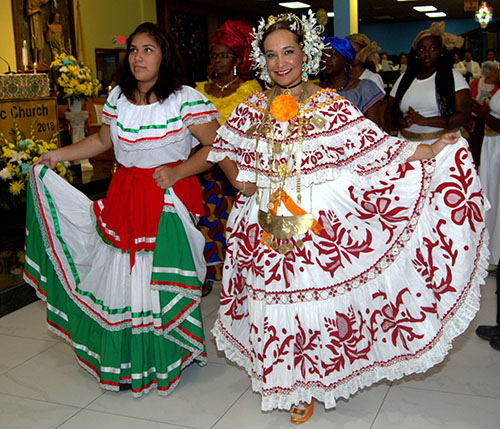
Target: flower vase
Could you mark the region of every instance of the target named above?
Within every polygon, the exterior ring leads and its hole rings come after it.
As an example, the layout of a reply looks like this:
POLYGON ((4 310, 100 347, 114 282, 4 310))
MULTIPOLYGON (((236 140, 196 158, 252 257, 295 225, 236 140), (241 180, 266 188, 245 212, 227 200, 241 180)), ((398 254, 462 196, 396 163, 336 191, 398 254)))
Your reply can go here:
POLYGON ((72 98, 68 99, 69 110, 72 112, 78 112, 82 110, 82 100, 76 99, 70 99, 72 98))

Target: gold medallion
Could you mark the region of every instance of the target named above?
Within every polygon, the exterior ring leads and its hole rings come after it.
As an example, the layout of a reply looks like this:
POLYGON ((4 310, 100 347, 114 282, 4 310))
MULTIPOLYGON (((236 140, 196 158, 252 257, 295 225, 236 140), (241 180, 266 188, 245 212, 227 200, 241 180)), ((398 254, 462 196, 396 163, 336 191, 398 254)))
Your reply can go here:
POLYGON ((312 227, 314 220, 312 214, 307 213, 302 215, 292 216, 279 216, 259 210, 258 217, 258 222, 261 228, 275 237, 283 240, 287 240, 294 236, 297 236, 305 233, 312 227))
POLYGON ((279 174, 281 178, 286 178, 291 176, 291 169, 288 163, 283 163, 279 165, 277 169, 279 174))
POLYGON ((326 119, 316 114, 314 114, 311 120, 316 127, 320 129, 321 129, 325 126, 326 122, 326 119))

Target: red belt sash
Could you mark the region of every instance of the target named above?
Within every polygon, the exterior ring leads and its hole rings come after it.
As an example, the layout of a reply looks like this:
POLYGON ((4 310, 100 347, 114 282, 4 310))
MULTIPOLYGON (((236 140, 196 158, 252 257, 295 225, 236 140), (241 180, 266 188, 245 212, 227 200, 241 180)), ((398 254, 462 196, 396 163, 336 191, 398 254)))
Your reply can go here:
MULTIPOLYGON (((106 198, 94 203, 93 208, 96 219, 97 228, 103 239, 124 252, 130 251, 130 265, 133 266, 135 262, 135 252, 143 250, 148 251, 153 251, 155 246, 158 224, 164 205, 164 198, 165 190, 158 187, 152 176, 156 168, 144 169, 133 167, 128 168, 120 167, 114 174, 108 190, 106 198)), ((192 215, 203 215, 204 211, 202 202, 200 185, 196 177, 192 176, 178 181, 173 187, 175 193, 192 215)), ((170 167, 176 166, 183 161, 165 164, 170 167)))

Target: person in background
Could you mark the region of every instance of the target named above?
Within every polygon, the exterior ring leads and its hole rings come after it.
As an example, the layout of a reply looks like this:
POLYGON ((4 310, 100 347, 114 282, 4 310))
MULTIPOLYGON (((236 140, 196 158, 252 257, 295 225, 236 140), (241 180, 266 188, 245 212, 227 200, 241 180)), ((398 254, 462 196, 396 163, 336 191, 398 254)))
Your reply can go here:
POLYGON ((377 65, 376 70, 377 72, 384 71, 393 71, 394 67, 392 62, 389 58, 389 56, 387 52, 382 52, 380 55, 380 61, 377 65))
POLYGON ((337 93, 352 102, 369 119, 381 126, 380 104, 384 97, 384 94, 373 81, 366 79, 361 80, 350 76, 350 63, 354 60, 356 53, 351 43, 346 38, 336 37, 326 37, 323 42, 325 46, 322 61, 324 65, 323 76, 321 83, 322 87, 335 89, 337 93))
POLYGON ((203 213, 200 185, 195 175, 209 167, 206 157, 218 126, 216 109, 208 99, 190 87, 183 85, 186 74, 172 37, 156 24, 144 23, 137 27, 127 40, 126 59, 118 74, 118 84, 109 94, 101 116, 103 124, 98 134, 92 134, 80 142, 42 154, 30 172, 30 186, 27 197, 26 254, 24 278, 47 303, 47 322, 50 330, 65 339, 72 345, 79 364, 96 378, 101 388, 112 391, 131 390, 135 398, 155 388, 161 396, 171 393, 178 383, 184 369, 193 362, 203 365, 207 362, 200 306, 200 298, 206 267, 203 257, 204 238, 195 226, 195 219, 203 213), (114 174, 105 198, 94 202, 50 170, 60 162, 92 157, 113 147, 119 167, 114 174), (190 157, 193 143, 201 142, 202 148, 190 157))
MULTIPOLYGON (((491 98, 499 90, 499 69, 495 62, 487 61, 482 64, 482 77, 474 80, 470 84, 470 90, 472 99, 482 103, 487 104, 491 98)), ((485 141, 485 124, 483 119, 478 116, 473 111, 470 127, 467 129, 470 135, 467 138, 474 161, 478 167, 481 165, 483 158, 481 155, 483 141, 485 141)), ((490 134, 491 129, 487 130, 490 134)))
POLYGON ((481 76, 481 69, 479 63, 473 60, 472 53, 470 50, 466 50, 464 54, 464 59, 461 64, 465 67, 466 72, 464 76, 467 82, 469 83, 473 80, 481 76))
POLYGON ((463 76, 453 68, 452 50, 463 45, 463 39, 448 33, 444 33, 444 22, 434 22, 429 29, 421 31, 414 40, 409 55, 409 62, 407 70, 396 82, 391 92, 386 111, 386 122, 392 130, 399 130, 401 136, 409 140, 430 144, 442 135, 452 131, 458 132, 460 128, 469 124, 471 103, 469 87, 463 76))
POLYGON ((486 99, 490 99, 499 89, 499 68, 498 63, 491 61, 487 61, 482 64, 482 76, 474 80, 470 83, 470 87, 471 97, 481 102, 486 99))
POLYGON ((467 328, 479 308, 480 289, 487 266, 484 219, 485 201, 464 139, 453 133, 444 134, 430 146, 389 136, 332 88, 321 88, 307 80, 319 71, 323 45, 313 12, 301 18, 289 13, 262 19, 256 29, 252 55, 260 77, 272 88, 249 96, 219 129, 207 160, 220 163, 230 181, 240 190, 228 220, 228 242, 218 314, 213 331, 218 349, 249 374, 253 390, 261 394, 261 410, 289 409, 291 422, 301 423, 312 417, 315 399, 324 403, 325 409, 335 407, 337 401, 385 379, 395 380, 411 374, 423 372, 445 359, 453 340, 467 328))
POLYGON ((380 90, 385 94, 385 87, 382 77, 376 73, 376 65, 379 61, 379 56, 377 52, 381 49, 374 40, 372 43, 366 35, 360 33, 356 33, 345 37, 350 41, 356 52, 356 57, 350 64, 350 72, 351 76, 361 80, 364 79, 369 79, 376 83, 380 90))
POLYGON ((484 138, 481 151, 481 167, 479 171, 484 193, 491 205, 490 210, 486 212, 485 218, 486 224, 490 237, 490 267, 496 265, 496 293, 497 297, 496 314, 496 325, 480 325, 476 330, 476 334, 481 338, 488 341, 493 349, 500 350, 500 274, 497 269, 500 265, 500 92, 496 92, 489 102, 481 102, 473 100, 472 110, 485 124, 484 138))
POLYGON ((453 68, 463 75, 464 77, 466 73, 466 69, 460 58, 459 54, 455 49, 455 52, 453 54, 453 68))
POLYGON ((398 58, 398 65, 396 66, 396 70, 397 70, 402 74, 406 71, 408 63, 408 58, 406 53, 401 53, 398 58))
MULTIPOLYGON (((500 68, 500 63, 497 61, 496 56, 496 52, 495 50, 490 48, 490 49, 487 50, 486 57, 486 61, 494 62, 497 66, 498 67, 500 68)), ((484 62, 483 63, 484 65, 484 62)))
MULTIPOLYGON (((198 82, 195 88, 209 99, 216 107, 221 117, 220 124, 224 123, 235 107, 254 91, 261 90, 260 84, 255 80, 250 58, 251 46, 251 28, 243 22, 234 20, 229 20, 216 30, 211 40, 209 56, 213 74, 212 79, 206 82, 198 82)), ((237 192, 228 181, 219 166, 215 165, 198 177, 202 186, 202 195, 205 213, 199 221, 198 226, 206 240, 204 255, 207 262, 207 275, 203 287, 202 296, 208 295, 212 289, 214 282, 220 283, 222 276, 222 266, 224 261, 226 247, 225 226, 237 192)))

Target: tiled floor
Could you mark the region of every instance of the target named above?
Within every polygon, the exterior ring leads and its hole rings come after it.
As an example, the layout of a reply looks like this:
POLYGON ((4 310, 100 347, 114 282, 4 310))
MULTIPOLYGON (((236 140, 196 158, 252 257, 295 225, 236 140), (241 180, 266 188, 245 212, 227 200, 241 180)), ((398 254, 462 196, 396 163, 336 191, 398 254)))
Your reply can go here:
MULTIPOLYGON (((10 429, 25 428, 60 428, 64 429, 91 428, 119 429, 134 428, 205 428, 228 429, 297 427, 290 423, 288 412, 261 413, 259 406, 259 396, 251 391, 249 380, 245 373, 216 353, 212 337, 209 331, 215 319, 218 303, 218 291, 214 290, 202 303, 208 345, 209 363, 206 367, 191 366, 184 373, 180 383, 171 396, 165 398, 153 393, 134 400, 129 392, 113 393, 102 391, 93 379, 76 364, 69 346, 47 332, 44 320, 44 303, 36 302, 0 319, 0 428, 10 429)), ((336 409, 325 411, 322 404, 317 404, 314 417, 303 426, 309 428, 382 428, 386 429, 471 428, 500 428, 500 353, 475 336, 474 330, 478 324, 493 323, 495 314, 494 279, 489 279, 484 287, 481 310, 468 331, 455 341, 453 349, 445 362, 424 375, 414 376, 395 383, 382 383, 359 393, 348 401, 339 401, 336 409)))

